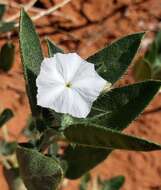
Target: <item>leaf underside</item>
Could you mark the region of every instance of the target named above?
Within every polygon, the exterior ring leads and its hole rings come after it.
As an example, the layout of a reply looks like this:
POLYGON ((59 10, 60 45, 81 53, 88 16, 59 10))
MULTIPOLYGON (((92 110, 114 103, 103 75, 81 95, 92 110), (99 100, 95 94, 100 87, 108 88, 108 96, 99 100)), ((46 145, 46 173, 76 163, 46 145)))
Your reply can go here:
POLYGON ((79 145, 96 148, 105 149, 120 149, 138 151, 148 151, 159 150, 161 149, 161 145, 148 141, 147 140, 132 136, 121 133, 121 132, 99 126, 92 126, 88 125, 80 124, 78 125, 72 125, 65 129, 64 134, 70 142, 75 143, 79 145), (84 135, 79 135, 82 134, 84 135))
POLYGON ((45 156, 37 151, 32 149, 21 147, 19 146, 17 149, 17 158, 19 163, 21 176, 28 190, 56 190, 61 181, 63 177, 63 174, 62 169, 59 164, 56 160, 49 157, 45 156))

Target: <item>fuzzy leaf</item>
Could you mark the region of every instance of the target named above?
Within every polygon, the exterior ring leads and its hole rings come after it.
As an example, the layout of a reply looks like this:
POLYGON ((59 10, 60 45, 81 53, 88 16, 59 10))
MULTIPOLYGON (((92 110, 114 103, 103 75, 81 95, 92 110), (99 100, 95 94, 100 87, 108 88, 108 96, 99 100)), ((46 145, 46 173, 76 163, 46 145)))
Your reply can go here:
POLYGON ((66 177, 70 179, 74 179, 78 178, 85 173, 98 164, 98 163, 103 161, 111 151, 111 150, 102 149, 85 147, 76 145, 76 147, 69 146, 65 151, 64 158, 64 160, 66 160, 68 164, 68 168, 66 173, 66 177), (74 171, 73 169, 74 167, 74 171))
POLYGON ((12 67, 14 62, 15 48, 14 44, 9 42, 8 42, 4 44, 1 49, 0 54, 0 69, 2 69, 4 71, 9 71, 12 67))
POLYGON ((161 81, 144 81, 146 82, 135 83, 137 84, 129 85, 124 87, 118 88, 113 89, 105 94, 99 97, 95 103, 94 102, 93 107, 98 109, 102 111, 103 112, 99 112, 103 115, 102 116, 97 118, 91 119, 91 122, 106 126, 106 127, 118 130, 121 130, 127 127, 144 109, 152 99, 159 89, 161 85, 161 81))
POLYGON ((124 176, 116 176, 118 177, 114 177, 108 180, 103 181, 102 184, 103 186, 101 190, 119 190, 123 185, 125 181, 125 180, 124 176))
POLYGON ((47 41, 48 51, 49 58, 50 57, 54 57, 52 56, 56 53, 64 53, 64 51, 57 46, 56 45, 56 44, 49 39, 45 40, 47 41))
POLYGON ((6 5, 4 4, 0 4, 0 21, 2 19, 4 14, 6 10, 6 5))
MULTIPOLYGON (((117 130, 121 130, 127 127, 128 124, 132 122, 147 105, 156 93, 160 86, 160 82, 154 81, 147 81, 123 87, 114 89, 110 91, 103 96, 100 96, 98 100, 94 103, 93 107, 98 108, 97 114, 107 113, 96 119, 87 119, 89 123, 94 123, 101 124, 109 128, 112 128, 117 130), (128 112, 128 117, 126 116, 128 112)), ((79 177, 91 169, 106 158, 111 152, 111 150, 101 150, 93 148, 86 147, 76 146, 76 148, 69 147, 65 153, 65 158, 68 163, 68 168, 66 176, 71 179, 74 179, 79 177), (75 172, 73 172, 73 168, 75 168, 75 172), (86 155, 82 157, 81 155, 86 155)), ((92 111, 91 115, 97 111, 93 110, 92 111)))
POLYGON ((103 127, 97 126, 93 126, 81 124, 77 125, 72 125, 65 129, 64 134, 68 140, 72 143, 75 143, 79 145, 96 148, 105 149, 121 149, 125 150, 142 151, 146 151, 161 150, 161 145, 136 137, 124 134, 114 130, 103 127), (82 134, 84 135, 79 135, 82 134))
POLYGON ((35 28, 30 18, 24 10, 21 11, 20 24, 20 32, 19 37, 20 35, 20 40, 21 56, 24 68, 24 73, 26 81, 27 91, 29 98, 31 108, 33 116, 38 116, 40 113, 41 112, 39 107, 37 105, 36 95, 37 93, 36 82, 36 78, 39 73, 40 69, 40 66, 43 59, 43 56, 41 48, 39 39, 37 34, 36 33, 35 28))
POLYGON ((63 177, 63 171, 61 167, 57 161, 56 160, 49 157, 45 156, 37 151, 32 149, 21 147, 19 146, 17 149, 17 157, 20 168, 20 173, 25 185, 26 186, 28 190, 56 190, 61 181, 63 177))
POLYGON ((116 82, 124 73, 127 69, 135 55, 138 49, 142 38, 144 34, 145 33, 136 33, 124 37, 114 42, 110 45, 99 51, 95 54, 89 57, 87 60, 88 61, 92 63, 96 64, 96 67, 99 74, 108 81, 112 83, 116 82))
POLYGON ((0 128, 8 121, 14 116, 12 110, 7 108, 8 109, 3 110, 3 111, 0 115, 0 128))

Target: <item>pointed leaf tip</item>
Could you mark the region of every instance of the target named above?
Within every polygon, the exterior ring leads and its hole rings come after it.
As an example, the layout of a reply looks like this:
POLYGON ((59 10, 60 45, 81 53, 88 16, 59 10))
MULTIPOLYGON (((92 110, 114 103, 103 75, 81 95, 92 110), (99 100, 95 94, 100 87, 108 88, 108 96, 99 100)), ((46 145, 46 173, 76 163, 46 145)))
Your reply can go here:
POLYGON ((40 66, 43 59, 43 55, 41 47, 39 38, 36 32, 35 27, 33 24, 31 19, 26 12, 22 9, 21 11, 20 22, 20 34, 19 32, 20 43, 21 57, 24 69, 24 74, 26 82, 27 91, 31 108, 32 112, 33 115, 36 116, 40 114, 40 109, 37 105, 36 97, 37 91, 36 82, 36 78, 39 73, 40 69, 40 66))
POLYGON ((128 67, 131 63, 140 45, 141 40, 144 34, 144 32, 140 32, 142 33, 136 33, 125 36, 115 41, 108 46, 104 48, 88 58, 87 61, 88 61, 95 64, 98 72, 100 75, 108 81, 112 83, 114 83, 124 74, 128 67))
POLYGON ((123 185, 125 181, 125 177, 123 176, 118 176, 114 177, 108 180, 103 181, 102 184, 103 186, 101 190, 119 190, 123 185))
POLYGON ((56 53, 64 53, 64 51, 60 48, 53 42, 48 38, 46 40, 48 48, 48 53, 49 57, 54 57, 52 56, 56 53))
POLYGON ((152 99, 158 91, 159 90, 161 85, 161 81, 148 80, 143 82, 133 84, 118 88, 115 88, 111 90, 102 96, 101 96, 94 102, 93 106, 94 108, 99 110, 103 110, 103 112, 98 111, 100 112, 99 113, 94 110, 93 109, 90 113, 92 117, 90 118, 91 122, 92 123, 96 124, 117 130, 121 130, 124 129, 142 112, 152 99), (98 119, 96 114, 102 114, 100 113, 105 113, 100 117, 98 119), (128 112, 128 116, 127 118, 127 114, 128 112))
POLYGON ((107 128, 100 126, 94 126, 82 124, 78 124, 80 125, 72 125, 65 129, 64 134, 66 137, 70 142, 89 147, 104 149, 120 149, 136 151, 146 151, 161 150, 161 145, 153 142, 148 141, 144 139, 133 136, 127 135, 117 131, 107 128), (84 134, 81 137, 80 134, 84 134))

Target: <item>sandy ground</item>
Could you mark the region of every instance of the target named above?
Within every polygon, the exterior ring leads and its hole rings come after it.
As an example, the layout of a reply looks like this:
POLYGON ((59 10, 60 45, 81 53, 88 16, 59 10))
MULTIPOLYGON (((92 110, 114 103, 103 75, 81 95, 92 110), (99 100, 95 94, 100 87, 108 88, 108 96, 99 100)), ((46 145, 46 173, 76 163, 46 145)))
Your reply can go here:
MULTIPOLYGON (((154 32, 160 27, 161 17, 161 0, 112 0, 73 0, 70 4, 61 9, 57 15, 41 19, 41 22, 36 22, 37 29, 41 37, 42 43, 44 46, 44 37, 48 36, 67 51, 77 51, 82 57, 87 57, 113 40, 119 37, 133 32, 144 31, 149 31, 146 37, 146 39, 153 37, 154 32)), ((123 175, 127 178, 122 190, 161 190, 161 152, 142 153, 123 151, 114 151, 109 158, 92 170, 92 175, 94 176, 98 175, 104 179, 118 175, 123 175)), ((16 60, 13 68, 8 74, 0 73, 0 79, 1 83, 0 88, 0 108, 11 107, 14 111, 15 116, 7 125, 10 134, 10 140, 17 138, 20 142, 22 138, 18 136, 22 128, 25 127, 27 117, 30 112, 26 95, 19 53, 17 34, 15 32, 12 37, 13 40, 16 45, 16 60)), ((126 132, 151 139, 161 143, 161 112, 149 114, 140 116, 137 120, 130 125, 126 132)), ((155 97, 152 103, 148 108, 149 110, 161 106, 161 95, 155 97)), ((41 3, 37 4, 37 7, 43 6, 47 8, 60 1, 56 0, 51 1, 41 0, 41 3)), ((0 165, 0 189, 7 190, 7 185, 1 171, 2 167, 0 165)), ((70 181, 65 189, 77 189, 78 180, 76 181, 70 181)), ((124 83, 128 83, 131 78, 131 71, 124 81, 124 83)), ((0 37, 0 46, 4 43, 5 39, 4 37, 0 37)), ((27 1, 23 1, 17 0, 17 2, 29 2, 27 1)), ((8 12, 13 15, 13 10, 8 12)))

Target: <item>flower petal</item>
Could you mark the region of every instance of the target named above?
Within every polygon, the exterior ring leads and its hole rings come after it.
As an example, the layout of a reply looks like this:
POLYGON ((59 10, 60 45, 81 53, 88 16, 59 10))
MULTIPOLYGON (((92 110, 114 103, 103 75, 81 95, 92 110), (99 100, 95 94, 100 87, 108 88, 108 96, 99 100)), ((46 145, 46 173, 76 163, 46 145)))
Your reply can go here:
POLYGON ((64 89, 65 88, 64 81, 64 80, 57 70, 57 68, 53 58, 45 58, 42 63, 40 72, 36 80, 36 84, 38 88, 37 99, 37 104, 43 107, 49 107, 52 103, 59 95, 64 89))
POLYGON ((62 92, 59 97, 55 100, 50 108, 55 110, 57 112, 63 113, 67 113, 73 116, 74 117, 81 118, 85 118, 89 113, 91 109, 92 103, 90 102, 87 103, 80 95, 80 94, 76 92, 76 91, 69 88, 68 88, 62 92))
POLYGON ((97 74, 94 68, 94 65, 90 63, 84 61, 84 63, 80 66, 79 71, 78 71, 76 76, 73 79, 72 84, 72 88, 76 90, 82 97, 86 99, 86 101, 91 102, 95 101, 99 95, 100 93, 104 88, 107 83, 107 81, 105 80, 97 74))
POLYGON ((84 60, 81 57, 75 53, 61 54, 63 53, 56 53, 54 57, 57 64, 57 68, 59 72, 62 76, 64 78, 65 82, 70 82, 74 76, 77 71, 78 71, 82 61, 84 60))
POLYGON ((51 58, 45 58, 42 63, 40 73, 36 80, 36 82, 38 89, 37 100, 37 104, 43 107, 54 109, 57 112, 63 113, 67 113, 75 117, 82 118, 87 117, 91 109, 93 101, 95 101, 103 89, 108 83, 96 73, 95 69, 93 64, 89 63, 81 58, 80 56, 75 53, 64 54, 58 53, 51 58))
POLYGON ((50 58, 44 58, 43 62, 41 64, 41 68, 39 76, 37 78, 38 81, 41 81, 48 80, 48 82, 58 82, 64 84, 64 79, 58 71, 56 61, 54 57, 50 58))
POLYGON ((53 103, 60 95, 64 90, 64 87, 59 85, 55 85, 53 89, 53 86, 49 84, 48 85, 44 83, 45 84, 41 83, 42 84, 38 85, 37 103, 40 106, 48 108, 52 108, 53 103))

